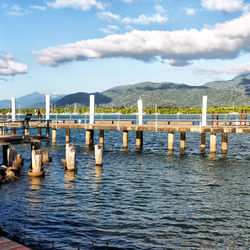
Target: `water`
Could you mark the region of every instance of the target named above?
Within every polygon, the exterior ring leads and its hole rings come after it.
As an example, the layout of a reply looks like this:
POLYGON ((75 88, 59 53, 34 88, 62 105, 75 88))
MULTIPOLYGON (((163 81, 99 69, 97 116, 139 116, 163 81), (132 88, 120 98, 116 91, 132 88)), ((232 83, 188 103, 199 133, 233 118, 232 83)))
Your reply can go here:
MULTIPOLYGON (((102 168, 95 166, 94 151, 84 148, 85 135, 84 130, 71 130, 71 140, 76 147, 76 153, 78 170, 75 176, 71 173, 64 173, 61 159, 65 157, 65 130, 59 130, 57 136, 57 146, 42 144, 42 150, 49 150, 53 161, 45 166, 47 172, 45 178, 28 178, 27 173, 30 162, 30 146, 20 145, 16 147, 18 152, 22 153, 25 160, 21 172, 19 180, 2 186, 0 190, 0 226, 10 233, 10 237, 18 237, 25 245, 38 249, 79 249, 104 248, 108 245, 111 248, 129 249, 200 248, 249 248, 250 228, 250 192, 249 188, 250 174, 250 135, 243 134, 229 135, 229 147, 227 156, 220 154, 221 138, 218 134, 218 152, 216 158, 210 158, 208 148, 205 154, 200 154, 200 133, 187 133, 187 148, 185 154, 179 153, 179 134, 175 135, 175 151, 172 155, 167 153, 167 133, 161 132, 144 132, 144 146, 142 151, 137 151, 135 147, 135 132, 129 132, 129 148, 127 152, 122 151, 122 131, 105 131, 105 138, 104 163, 102 168)), ((99 132, 94 136, 97 143, 99 132)), ((207 134, 207 145, 209 145, 209 139, 207 134)))

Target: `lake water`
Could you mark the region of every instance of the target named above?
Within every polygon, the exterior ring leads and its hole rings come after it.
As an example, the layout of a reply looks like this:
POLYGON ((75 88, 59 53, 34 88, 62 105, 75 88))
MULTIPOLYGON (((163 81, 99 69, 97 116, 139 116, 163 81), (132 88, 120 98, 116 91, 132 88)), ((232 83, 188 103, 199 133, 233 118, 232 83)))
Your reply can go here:
MULTIPOLYGON (((200 154, 200 133, 187 133, 186 152, 180 154, 179 145, 179 134, 175 133, 175 150, 173 154, 169 154, 167 150, 167 132, 144 132, 144 145, 142 151, 135 150, 135 132, 129 132, 129 147, 127 152, 122 151, 122 131, 105 131, 104 163, 102 168, 95 166, 94 151, 84 148, 85 130, 71 130, 71 141, 76 147, 76 163, 78 170, 76 174, 64 173, 61 159, 65 157, 65 130, 59 130, 57 136, 57 145, 45 144, 41 145, 42 150, 49 150, 53 161, 45 166, 46 174, 45 178, 29 178, 27 174, 30 163, 30 145, 20 145, 15 148, 23 154, 24 161, 19 180, 2 186, 0 190, 0 224, 12 237, 16 237, 26 245, 35 249, 104 249, 107 245, 114 249, 159 249, 170 248, 174 249, 191 248, 227 248, 234 249, 239 248, 248 249, 250 236, 250 135, 238 134, 229 134, 229 147, 227 156, 220 154, 221 134, 218 135, 218 152, 215 158, 209 156, 209 146, 204 154, 200 154)), ((98 132, 95 132, 95 142, 98 142, 98 132)), ((207 145, 209 145, 209 136, 207 134, 207 145)))

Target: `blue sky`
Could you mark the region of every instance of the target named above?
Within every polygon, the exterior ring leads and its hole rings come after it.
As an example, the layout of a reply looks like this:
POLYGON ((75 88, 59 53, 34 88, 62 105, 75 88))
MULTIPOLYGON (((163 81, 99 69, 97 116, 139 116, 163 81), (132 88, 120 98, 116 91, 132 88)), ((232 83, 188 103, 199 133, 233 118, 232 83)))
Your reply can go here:
POLYGON ((36 91, 45 94, 66 94, 78 92, 90 92, 101 91, 114 86, 148 81, 159 82, 171 82, 200 85, 213 80, 230 79, 239 74, 250 73, 250 0, 80 0, 0 0, 0 99, 22 96, 36 91))

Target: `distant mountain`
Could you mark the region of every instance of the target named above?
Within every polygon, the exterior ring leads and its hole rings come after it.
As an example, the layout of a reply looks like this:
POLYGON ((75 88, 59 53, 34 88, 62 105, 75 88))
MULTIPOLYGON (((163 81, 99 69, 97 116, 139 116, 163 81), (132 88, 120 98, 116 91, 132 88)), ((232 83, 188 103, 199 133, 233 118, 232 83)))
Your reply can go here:
POLYGON ((1 100, 0 103, 0 108, 2 108, 6 109, 10 108, 11 104, 11 101, 9 100, 1 100))
MULTIPOLYGON (((90 94, 82 92, 78 92, 78 93, 67 95, 62 98, 55 103, 56 107, 64 107, 68 105, 71 106, 75 104, 73 103, 77 103, 78 106, 88 106, 89 104, 89 96, 90 94)), ((95 96, 95 102, 97 105, 102 104, 106 104, 111 102, 113 100, 108 97, 102 94, 97 92, 98 93, 93 93, 95 96)))

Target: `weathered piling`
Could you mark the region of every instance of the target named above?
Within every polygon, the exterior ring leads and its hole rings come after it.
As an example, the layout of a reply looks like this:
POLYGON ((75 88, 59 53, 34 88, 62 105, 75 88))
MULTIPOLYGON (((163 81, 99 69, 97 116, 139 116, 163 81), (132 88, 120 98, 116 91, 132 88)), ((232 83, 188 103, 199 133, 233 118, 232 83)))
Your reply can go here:
POLYGON ((86 147, 89 147, 93 145, 94 141, 94 130, 90 129, 87 129, 86 132, 86 147))
POLYGON ((41 136, 42 132, 41 134, 41 128, 37 128, 37 136, 41 136))
POLYGON ((141 149, 143 145, 143 131, 136 131, 136 147, 137 149, 141 149))
POLYGON ((74 171, 76 170, 75 161, 75 155, 76 151, 73 145, 74 144, 69 144, 67 152, 66 161, 66 165, 65 170, 68 171, 74 171))
POLYGON ((174 133, 172 132, 168 132, 168 151, 171 152, 174 150, 174 133))
POLYGON ((66 143, 70 143, 70 129, 66 129, 66 134, 65 139, 66 143))
POLYGON ((9 145, 3 145, 3 165, 7 166, 8 164, 8 151, 9 145))
POLYGON ((52 131, 52 144, 56 144, 56 143, 57 129, 53 128, 52 131))
POLYGON ((0 135, 3 135, 3 127, 0 127, 0 135))
POLYGON ((222 153, 225 154, 227 153, 228 147, 228 133, 222 133, 222 146, 221 144, 222 148, 222 153))
POLYGON ((181 132, 180 135, 180 150, 183 151, 185 150, 186 146, 186 133, 185 132, 181 132))
POLYGON ((16 128, 12 128, 12 135, 15 135, 16 133, 16 128))
POLYGON ((97 166, 102 166, 103 162, 103 146, 99 144, 95 145, 95 161, 97 166))
POLYGON ((201 133, 201 151, 204 152, 206 148, 206 133, 201 133))
POLYGON ((7 162, 8 160, 7 166, 10 167, 15 167, 16 165, 16 152, 15 148, 8 148, 7 155, 7 162))
POLYGON ((44 151, 43 154, 43 163, 48 163, 52 161, 52 159, 53 158, 49 157, 49 151, 44 151))
POLYGON ((104 145, 104 130, 100 130, 99 140, 99 144, 104 145))
POLYGON ((34 177, 42 176, 46 173, 45 172, 42 165, 42 150, 38 149, 37 150, 33 150, 31 156, 32 154, 32 158, 31 160, 32 164, 31 166, 32 168, 33 169, 28 171, 28 176, 36 176, 34 177))
POLYGON ((212 154, 216 153, 216 133, 211 132, 210 135, 210 153, 212 154))
POLYGON ((29 135, 29 131, 28 128, 25 128, 24 131, 24 135, 29 135))
POLYGON ((128 132, 129 131, 125 130, 123 132, 123 148, 127 148, 128 146, 128 132))
POLYGON ((22 154, 21 153, 17 153, 16 158, 16 165, 20 167, 23 163, 22 154))

